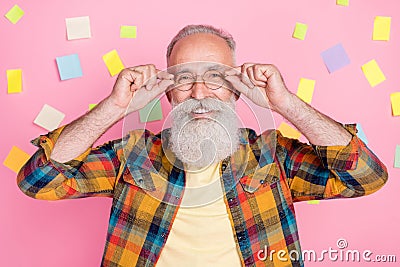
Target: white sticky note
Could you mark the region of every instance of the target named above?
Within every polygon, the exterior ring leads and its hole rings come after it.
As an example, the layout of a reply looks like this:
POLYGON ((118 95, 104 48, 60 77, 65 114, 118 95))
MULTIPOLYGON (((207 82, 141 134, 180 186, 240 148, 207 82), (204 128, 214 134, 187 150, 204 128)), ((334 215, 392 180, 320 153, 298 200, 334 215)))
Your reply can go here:
POLYGON ((66 18, 67 38, 69 40, 83 39, 87 38, 91 38, 91 33, 90 20, 88 16, 87 16, 82 17, 66 18))
POLYGON ((65 116, 65 114, 58 110, 46 104, 45 104, 34 121, 35 124, 49 131, 52 131, 58 128, 65 116))

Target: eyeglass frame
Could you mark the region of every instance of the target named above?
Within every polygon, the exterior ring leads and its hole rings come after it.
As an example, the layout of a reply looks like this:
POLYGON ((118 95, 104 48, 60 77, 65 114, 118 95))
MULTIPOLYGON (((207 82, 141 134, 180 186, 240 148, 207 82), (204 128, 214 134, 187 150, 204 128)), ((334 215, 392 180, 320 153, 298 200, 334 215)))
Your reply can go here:
MULTIPOLYGON (((195 78, 194 81, 189 83, 189 81, 187 84, 191 84, 190 88, 186 90, 182 90, 178 88, 185 85, 186 84, 177 85, 173 88, 182 92, 187 92, 193 89, 194 84, 197 82, 198 82, 198 76, 201 76, 201 82, 209 89, 214 91, 215 90, 221 89, 226 81, 224 77, 228 76, 217 70, 210 69, 201 74, 197 74, 187 71, 185 71, 177 74, 188 73, 195 78), (220 76, 223 77, 223 83, 217 88, 209 88, 211 87, 207 86, 207 82, 204 80, 204 76, 209 72, 216 72, 222 75, 220 76)), ((177 75, 176 73, 175 75, 177 75)))

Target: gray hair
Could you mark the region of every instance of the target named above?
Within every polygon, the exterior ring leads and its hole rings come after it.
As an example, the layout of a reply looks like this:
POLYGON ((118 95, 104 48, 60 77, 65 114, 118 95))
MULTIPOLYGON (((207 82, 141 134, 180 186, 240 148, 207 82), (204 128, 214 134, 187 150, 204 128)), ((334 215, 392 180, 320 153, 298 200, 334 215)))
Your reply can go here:
POLYGON ((231 49, 234 61, 235 61, 235 54, 236 44, 231 34, 221 29, 216 28, 210 25, 187 25, 179 31, 175 37, 173 38, 168 46, 166 56, 168 61, 174 47, 177 42, 185 37, 195 34, 202 33, 208 33, 213 34, 225 40, 230 49, 231 49))

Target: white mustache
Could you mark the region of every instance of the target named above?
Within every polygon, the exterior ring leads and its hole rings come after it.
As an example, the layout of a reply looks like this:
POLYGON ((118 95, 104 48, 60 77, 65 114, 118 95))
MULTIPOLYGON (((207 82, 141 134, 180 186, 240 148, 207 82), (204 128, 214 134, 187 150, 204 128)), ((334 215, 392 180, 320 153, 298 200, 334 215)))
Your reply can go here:
POLYGON ((203 111, 220 111, 228 109, 232 109, 232 107, 230 107, 229 103, 223 102, 222 101, 211 98, 205 98, 200 100, 196 99, 189 99, 181 103, 174 108, 176 108, 176 112, 181 112, 190 113, 202 110, 203 111))

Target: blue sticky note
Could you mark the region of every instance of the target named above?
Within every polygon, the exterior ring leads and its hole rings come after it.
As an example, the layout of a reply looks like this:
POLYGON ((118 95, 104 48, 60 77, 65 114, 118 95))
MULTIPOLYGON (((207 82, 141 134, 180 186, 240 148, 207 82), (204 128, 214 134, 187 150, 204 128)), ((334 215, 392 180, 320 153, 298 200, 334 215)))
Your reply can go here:
POLYGON ((56 60, 61 80, 65 80, 70 79, 81 77, 83 75, 79 58, 77 54, 66 55, 68 56, 57 57, 56 60))
POLYGON ((356 127, 358 131, 357 135, 359 139, 360 139, 366 144, 368 144, 368 141, 366 136, 362 128, 361 124, 358 123, 356 127))
POLYGON ((330 73, 331 73, 344 67, 345 66, 350 64, 350 60, 347 54, 342 45, 343 44, 338 44, 322 52, 321 55, 326 66, 329 72, 330 73))

